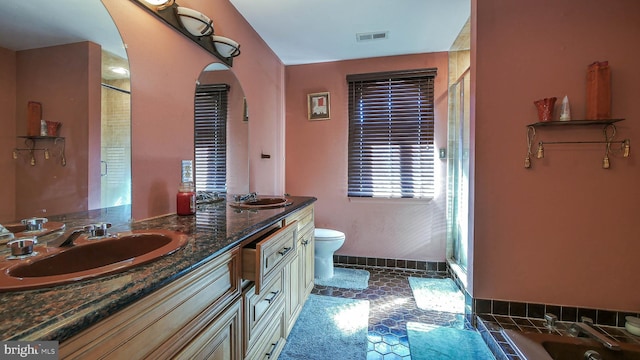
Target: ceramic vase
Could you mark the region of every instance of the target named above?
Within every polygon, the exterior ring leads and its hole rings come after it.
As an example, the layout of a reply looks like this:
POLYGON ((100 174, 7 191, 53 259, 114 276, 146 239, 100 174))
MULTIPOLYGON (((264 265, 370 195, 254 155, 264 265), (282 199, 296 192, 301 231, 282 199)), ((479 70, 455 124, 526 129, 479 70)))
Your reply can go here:
POLYGON ((534 101, 535 106, 536 104, 539 120, 541 122, 545 122, 552 121, 553 117, 554 106, 557 99, 555 96, 550 98, 546 98, 534 101))
POLYGON ((58 136, 58 131, 61 124, 60 122, 48 121, 46 121, 47 128, 47 132, 48 136, 58 136))

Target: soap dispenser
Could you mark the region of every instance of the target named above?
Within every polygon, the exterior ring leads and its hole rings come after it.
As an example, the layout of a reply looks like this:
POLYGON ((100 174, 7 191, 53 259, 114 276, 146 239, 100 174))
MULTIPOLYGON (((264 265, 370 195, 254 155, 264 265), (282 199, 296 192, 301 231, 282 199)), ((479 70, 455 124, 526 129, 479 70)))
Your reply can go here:
POLYGON ((177 195, 177 215, 194 215, 196 211, 196 195, 195 188, 193 183, 192 162, 191 160, 182 160, 182 180, 177 195))

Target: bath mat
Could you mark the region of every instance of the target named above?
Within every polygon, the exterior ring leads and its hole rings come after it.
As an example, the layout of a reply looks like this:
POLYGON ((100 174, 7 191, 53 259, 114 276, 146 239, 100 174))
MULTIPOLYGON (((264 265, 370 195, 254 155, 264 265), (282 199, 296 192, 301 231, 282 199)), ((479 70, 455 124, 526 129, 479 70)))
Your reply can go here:
POLYGON ((316 278, 314 281, 316 285, 327 286, 350 289, 362 290, 367 288, 370 275, 369 271, 357 269, 351 269, 335 267, 334 270, 334 277, 327 279, 322 279, 316 278))
POLYGON ((305 360, 323 360, 330 359, 353 360, 367 359, 367 335, 369 312, 369 301, 324 296, 311 294, 302 309, 299 317, 294 325, 279 359, 284 360, 296 359, 305 360))
POLYGON ((456 360, 496 360, 478 332, 471 330, 464 330, 412 322, 407 322, 407 331, 411 360, 443 360, 447 359, 456 360))
POLYGON ((465 299, 463 294, 452 280, 448 278, 444 279, 421 278, 409 277, 409 282, 417 305, 420 309, 454 313, 464 313, 465 299))

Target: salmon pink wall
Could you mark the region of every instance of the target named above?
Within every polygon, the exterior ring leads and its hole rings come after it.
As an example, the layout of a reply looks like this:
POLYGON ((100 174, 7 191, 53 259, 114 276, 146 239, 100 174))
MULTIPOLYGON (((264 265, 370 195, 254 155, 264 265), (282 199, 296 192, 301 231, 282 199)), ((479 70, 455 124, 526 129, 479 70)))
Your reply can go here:
MULTIPOLYGON (((210 63, 216 61, 214 57, 132 1, 103 0, 119 30, 126 45, 131 69, 132 101, 132 210, 135 220, 175 212, 175 197, 180 179, 180 159, 193 159, 193 117, 195 82, 203 68, 210 63)), ((283 77, 284 67, 280 61, 227 0, 202 1, 183 0, 180 5, 195 9, 211 17, 217 34, 232 38, 241 44, 242 54, 234 60, 233 70, 243 87, 250 109, 250 173, 252 190, 261 193, 282 193, 284 184, 284 148, 283 77), (267 161, 260 159, 260 151, 271 154, 272 158, 267 161)))
MULTIPOLYGON (((40 149, 49 148, 51 155, 50 160, 45 160, 43 151, 36 151, 34 155, 36 162, 35 167, 29 164, 30 157, 28 152, 22 152, 15 162, 16 170, 16 219, 38 216, 45 216, 85 210, 89 209, 89 175, 92 170, 97 177, 99 190, 99 158, 93 160, 91 168, 89 154, 89 124, 100 124, 100 99, 101 53, 99 45, 89 42, 81 42, 72 44, 22 51, 17 52, 15 73, 17 78, 15 130, 12 135, 26 135, 27 104, 30 100, 42 103, 42 119, 61 122, 59 136, 65 137, 64 149, 67 166, 61 166, 60 152, 62 147, 60 143, 56 144, 51 140, 38 140, 34 146, 40 149)), ((18 147, 23 148, 27 147, 23 139, 12 142, 18 147)))
MULTIPOLYGON (((616 139, 630 138, 632 146, 640 139, 640 109, 637 98, 640 93, 640 70, 638 66, 640 29, 638 19, 640 4, 637 0, 596 1, 548 0, 525 1, 497 0, 474 0, 476 19, 472 44, 472 71, 475 75, 475 212, 473 297, 633 311, 640 311, 640 272, 637 268, 640 251, 640 173, 637 151, 625 159, 618 152, 611 157, 611 169, 601 169, 605 148, 603 144, 585 145, 545 146, 545 159, 533 159, 531 170, 523 167, 526 152, 525 125, 537 121, 534 99, 568 95, 574 120, 585 116, 586 68, 591 62, 609 60, 612 74, 612 116, 627 119, 619 124, 616 139)), ((538 129, 536 140, 602 140, 602 128, 538 129)))
POLYGON ((15 162, 10 155, 15 145, 16 124, 15 120, 16 116, 16 77, 15 73, 16 65, 16 52, 6 49, 0 47, 0 90, 0 129, 0 155, 0 175, 0 200, 0 224, 15 220, 15 162))
POLYGON ((444 261, 446 233, 445 218, 445 162, 436 158, 436 195, 428 203, 403 200, 373 200, 369 199, 351 200, 347 197, 348 93, 346 75, 351 74, 436 67, 438 71, 435 87, 436 148, 446 146, 448 57, 447 53, 426 54, 375 58, 293 66, 286 66, 286 192, 293 194, 314 196, 318 198, 316 205, 316 226, 339 230, 346 234, 345 244, 336 253, 344 255, 415 260, 444 261), (307 121, 307 93, 330 92, 330 121, 307 121))

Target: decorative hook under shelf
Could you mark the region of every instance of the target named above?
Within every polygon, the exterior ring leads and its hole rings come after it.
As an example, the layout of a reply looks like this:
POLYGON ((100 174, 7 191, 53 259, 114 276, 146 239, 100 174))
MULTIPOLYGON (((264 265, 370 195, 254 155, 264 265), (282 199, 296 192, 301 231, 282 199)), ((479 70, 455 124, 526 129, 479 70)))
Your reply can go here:
POLYGON ((50 158, 50 153, 48 148, 14 148, 13 151, 12 156, 14 160, 18 160, 20 152, 28 152, 30 157, 30 165, 35 167, 36 163, 35 152, 38 151, 43 151, 43 155, 45 160, 49 160, 50 158))
POLYGON ((527 127, 527 143, 528 147, 527 150, 527 154, 525 158, 525 168, 531 168, 532 144, 535 137, 535 127, 531 125, 527 127))
POLYGON ((65 151, 66 143, 64 138, 56 138, 54 141, 54 145, 58 144, 60 141, 62 144, 62 146, 59 155, 61 160, 60 161, 62 167, 66 166, 66 162, 65 151))
POLYGON ((36 166, 36 161, 35 152, 39 151, 43 151, 43 155, 45 160, 49 160, 51 156, 50 149, 46 147, 42 148, 35 148, 36 140, 53 140, 53 147, 60 147, 60 151, 58 155, 60 157, 62 166, 66 166, 65 149, 65 140, 63 137, 21 136, 18 138, 24 138, 26 148, 14 148, 12 152, 12 156, 14 160, 17 160, 21 152, 28 152, 30 158, 29 162, 31 166, 36 166))
POLYGON ((605 170, 610 168, 610 162, 609 155, 617 152, 622 153, 622 156, 626 158, 630 156, 630 139, 623 139, 625 140, 613 141, 560 141, 540 141, 539 144, 536 157, 539 159, 544 157, 544 153, 543 146, 546 145, 571 144, 605 144, 605 155, 603 159, 602 166, 605 170), (611 144, 620 144, 619 151, 611 151, 611 144))
MULTIPOLYGON (((613 123, 623 119, 611 119, 613 120, 592 121, 594 122, 584 121, 577 121, 572 124, 569 122, 554 122, 554 125, 565 126, 570 125, 604 125, 603 130, 604 140, 596 141, 539 141, 535 157, 539 159, 544 158, 544 145, 569 144, 605 144, 605 153, 602 164, 603 169, 610 169, 610 160, 609 156, 612 154, 621 153, 625 158, 630 156, 630 139, 626 139, 617 141, 613 140, 616 134, 616 128, 613 123), (611 148, 611 144, 620 144, 619 149, 611 148)), ((527 154, 525 160, 525 168, 531 168, 532 147, 535 139, 536 132, 535 128, 538 126, 547 126, 552 124, 539 123, 535 124, 531 124, 527 126, 527 154)))
POLYGON ((629 143, 630 139, 624 139, 626 140, 612 141, 542 141, 538 143, 541 144, 545 145, 556 144, 608 144, 606 143, 615 144, 625 144, 625 142, 629 143))

